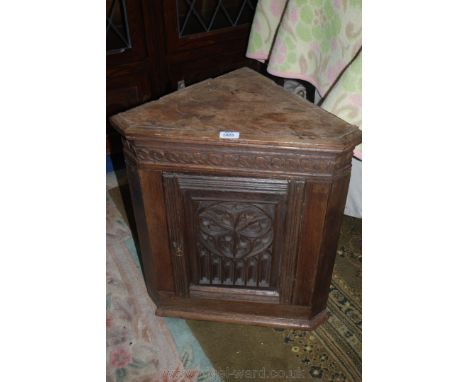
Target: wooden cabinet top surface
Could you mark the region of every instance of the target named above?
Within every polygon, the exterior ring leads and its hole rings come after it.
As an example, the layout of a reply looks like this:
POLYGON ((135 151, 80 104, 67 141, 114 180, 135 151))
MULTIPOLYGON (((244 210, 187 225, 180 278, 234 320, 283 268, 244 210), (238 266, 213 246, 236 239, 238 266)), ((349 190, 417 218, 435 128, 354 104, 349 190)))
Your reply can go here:
POLYGON ((229 145, 253 145, 321 150, 342 151, 351 149, 362 140, 360 130, 328 112, 299 97, 292 95, 269 79, 248 68, 242 68, 222 76, 204 81, 112 117, 111 122, 121 134, 130 139, 145 139, 161 141, 171 141, 189 143, 207 143, 224 146, 229 145), (239 132, 239 139, 221 139, 218 134, 222 131, 232 131, 239 132))

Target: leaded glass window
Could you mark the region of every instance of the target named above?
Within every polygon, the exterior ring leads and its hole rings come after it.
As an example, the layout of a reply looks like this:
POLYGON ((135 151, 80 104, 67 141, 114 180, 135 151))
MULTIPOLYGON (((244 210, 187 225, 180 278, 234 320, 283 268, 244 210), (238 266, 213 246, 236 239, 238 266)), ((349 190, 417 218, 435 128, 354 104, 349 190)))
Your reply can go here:
POLYGON ((128 21, 126 9, 125 0, 106 0, 106 46, 107 54, 119 53, 131 48, 131 43, 128 25, 128 21))
POLYGON ((257 0, 177 0, 177 11, 179 35, 181 37, 192 34, 208 32, 219 29, 251 23, 255 12, 257 0))

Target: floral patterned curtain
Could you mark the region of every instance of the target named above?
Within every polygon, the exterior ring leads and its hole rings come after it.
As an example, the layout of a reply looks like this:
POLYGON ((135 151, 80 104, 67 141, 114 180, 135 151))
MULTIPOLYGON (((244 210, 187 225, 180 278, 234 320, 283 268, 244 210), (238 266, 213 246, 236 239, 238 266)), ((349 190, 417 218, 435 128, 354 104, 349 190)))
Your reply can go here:
MULTIPOLYGON (((361 0, 259 0, 253 22, 246 56, 264 62, 268 60, 267 71, 275 76, 305 80, 315 86, 320 96, 325 97, 322 107, 350 123, 361 126, 361 44, 361 9, 361 0)), ((361 145, 355 151, 356 157, 361 158, 361 145)))

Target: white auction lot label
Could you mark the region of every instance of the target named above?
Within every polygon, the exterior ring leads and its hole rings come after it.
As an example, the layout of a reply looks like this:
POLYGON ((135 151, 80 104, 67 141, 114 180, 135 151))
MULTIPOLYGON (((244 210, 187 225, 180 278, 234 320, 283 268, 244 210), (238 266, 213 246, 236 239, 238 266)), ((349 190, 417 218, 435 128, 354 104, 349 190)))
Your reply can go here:
POLYGON ((238 139, 240 135, 240 133, 239 132, 231 131, 221 131, 219 134, 219 138, 228 139, 238 139))

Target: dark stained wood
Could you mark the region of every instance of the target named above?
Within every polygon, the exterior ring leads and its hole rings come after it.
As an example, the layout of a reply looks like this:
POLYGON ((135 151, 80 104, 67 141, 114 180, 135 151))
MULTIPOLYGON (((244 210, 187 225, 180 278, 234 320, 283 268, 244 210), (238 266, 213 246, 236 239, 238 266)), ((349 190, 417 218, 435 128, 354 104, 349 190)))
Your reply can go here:
POLYGON ((147 74, 148 65, 141 63, 136 63, 109 69, 106 86, 107 111, 108 116, 141 104, 150 100, 152 92, 150 79, 147 74))
POLYGON ((316 107, 291 95, 271 81, 248 69, 241 69, 213 80, 204 82, 115 116, 110 120, 123 137, 131 182, 148 290, 158 305, 157 314, 189 318, 296 328, 313 329, 326 319, 326 304, 349 179, 352 150, 361 138, 359 129, 316 107), (220 130, 240 131, 240 139, 225 140, 218 137, 220 130))
POLYGON ((193 49, 189 51, 184 50, 179 52, 169 54, 167 58, 168 70, 169 89, 176 89, 179 81, 183 80, 187 86, 209 78, 213 78, 243 66, 248 66, 257 71, 261 64, 245 57, 247 45, 247 38, 241 40, 237 40, 234 45, 229 45, 233 42, 227 41, 220 42, 216 44, 193 49))
MULTIPOLYGON (((142 189, 136 164, 131 158, 127 157, 125 159, 130 191, 135 219, 137 227, 139 245, 142 255, 142 267, 148 291, 151 297, 156 300, 158 297, 156 291, 161 288, 161 283, 158 283, 158 276, 155 265, 156 261, 155 256, 149 256, 146 254, 154 253, 148 232, 149 226, 147 222, 143 200, 142 189)), ((172 285, 169 285, 168 290, 172 290, 173 289, 172 285)))
MULTIPOLYGON (((237 286, 276 289, 280 261, 278 248, 282 245, 282 235, 277 228, 285 225, 286 203, 288 181, 248 178, 201 176, 167 173, 163 176, 167 179, 165 190, 167 201, 170 231, 176 231, 186 233, 186 243, 177 244, 185 249, 191 268, 191 279, 194 284, 208 285, 237 286), (185 199, 185 219, 176 221, 176 217, 180 215, 173 199, 176 194, 183 195, 180 199, 185 199)), ((283 258, 296 255, 292 252, 283 254, 283 258)), ((186 274, 179 274, 181 280, 186 274)), ((182 268, 176 268, 182 273, 182 268)))
POLYGON ((168 16, 165 20, 166 30, 169 31, 168 36, 168 52, 186 51, 207 46, 214 46, 212 45, 231 43, 232 48, 236 49, 235 43, 240 40, 247 44, 250 31, 250 24, 239 25, 239 26, 217 29, 207 32, 185 35, 187 36, 179 37, 178 32, 170 33, 173 31, 178 31, 176 16, 175 2, 171 0, 164 0, 164 6, 168 16))
POLYGON ((156 310, 156 315, 178 317, 188 319, 207 320, 230 323, 256 325, 269 327, 286 328, 292 328, 306 330, 312 330, 328 319, 328 312, 325 310, 315 315, 313 319, 309 319, 310 309, 306 306, 272 304, 242 301, 228 301, 192 298, 188 299, 182 299, 166 293, 160 293, 160 303, 156 310))
POLYGON ((271 303, 279 304, 279 293, 271 290, 247 289, 240 289, 230 288, 226 293, 226 288, 213 286, 199 285, 191 285, 190 290, 190 296, 195 298, 237 301, 243 301, 271 303))
MULTIPOLYGON (((108 117, 116 113, 141 104, 153 98, 155 94, 161 94, 162 86, 161 80, 156 74, 161 72, 155 53, 159 48, 148 31, 152 29, 154 24, 150 24, 150 19, 152 4, 151 0, 131 0, 125 2, 128 19, 128 27, 130 35, 131 47, 122 51, 108 52, 106 59, 106 116, 108 117)), ((122 151, 120 139, 116 139, 116 133, 107 122, 106 131, 107 153, 115 155, 122 151)))
POLYGON ((171 251, 171 247, 168 235, 167 216, 161 172, 157 171, 146 171, 140 169, 137 174, 139 179, 140 188, 135 190, 141 192, 140 198, 142 199, 145 221, 137 218, 137 226, 141 226, 141 231, 146 232, 149 244, 142 249, 143 264, 145 269, 145 275, 149 275, 154 280, 152 284, 154 287, 153 291, 160 290, 175 291, 175 283, 172 270, 171 251), (164 268, 167 271, 161 272, 164 268), (147 264, 144 263, 146 258, 147 264))
POLYGON ((290 304, 292 300, 292 294, 296 275, 295 268, 297 256, 297 250, 300 233, 304 196, 304 190, 305 180, 299 180, 297 181, 290 181, 289 186, 287 208, 287 216, 285 224, 282 228, 283 232, 281 236, 284 241, 281 260, 281 279, 280 302, 284 304, 290 304))
POLYGON ((168 238, 172 256, 172 267, 174 275, 175 289, 175 295, 185 297, 189 295, 189 280, 187 272, 187 257, 183 255, 186 251, 183 235, 183 222, 185 221, 184 212, 180 190, 178 186, 178 178, 172 175, 163 174, 164 186, 164 192, 166 209, 168 232, 168 238))
POLYGON ((325 221, 319 260, 316 267, 316 273, 314 285, 314 294, 311 303, 312 307, 311 312, 311 317, 325 309, 328 297, 329 286, 331 282, 332 275, 337 248, 342 219, 346 201, 346 197, 348 190, 350 174, 349 174, 334 182, 328 197, 327 211, 325 221))
POLYGON ((162 8, 165 16, 164 23, 166 38, 166 51, 167 71, 170 89, 175 90, 179 81, 183 80, 188 85, 210 78, 247 65, 258 70, 260 66, 259 62, 245 57, 250 31, 250 23, 227 28, 219 29, 203 33, 191 34, 181 37, 178 32, 178 25, 176 9, 176 2, 172 0, 163 0, 162 8))
POLYGON ((303 223, 300 239, 300 244, 295 274, 296 278, 295 281, 293 303, 300 305, 310 305, 312 301, 314 288, 314 281, 322 242, 326 210, 327 210, 328 195, 331 187, 329 183, 316 183, 308 182, 305 191, 305 202, 303 208, 303 223), (303 272, 304 269, 313 270, 309 272, 303 272))

